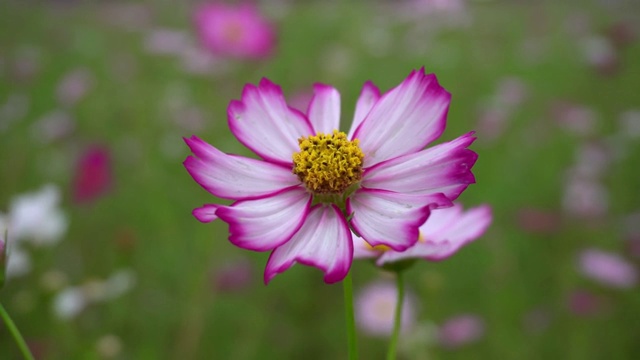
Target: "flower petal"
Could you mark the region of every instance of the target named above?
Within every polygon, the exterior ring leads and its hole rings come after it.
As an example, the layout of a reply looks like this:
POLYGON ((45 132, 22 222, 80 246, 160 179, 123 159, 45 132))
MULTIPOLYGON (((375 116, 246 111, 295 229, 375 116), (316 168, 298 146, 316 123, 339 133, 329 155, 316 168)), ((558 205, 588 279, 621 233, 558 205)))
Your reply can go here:
POLYGON ((360 146, 365 155, 365 166, 369 167, 383 161, 420 150, 441 135, 444 130, 451 96, 446 90, 439 85, 434 74, 424 75, 424 68, 411 73, 406 80, 386 93, 378 100, 369 113, 355 132, 353 137, 360 139, 360 146))
POLYGON ((265 160, 289 166, 292 162, 292 153, 299 151, 298 139, 303 136, 308 136, 314 133, 312 125, 304 115, 297 110, 287 106, 284 96, 280 87, 266 79, 262 79, 258 87, 251 84, 246 85, 240 101, 235 100, 230 103, 227 110, 229 127, 238 140, 265 160))
POLYGON ((349 271, 353 256, 353 245, 350 231, 344 218, 339 209, 334 205, 328 206, 320 204, 313 207, 303 225, 290 241, 275 249, 270 256, 265 270, 264 279, 266 284, 277 275, 288 269, 296 262, 319 268, 325 273, 324 279, 325 283, 333 283, 342 280, 349 271))
POLYGON ((418 228, 428 218, 431 208, 437 207, 450 206, 451 202, 443 194, 423 195, 410 195, 375 189, 359 189, 347 202, 347 208, 352 217, 351 223, 355 231, 367 241, 371 246, 385 245, 397 251, 403 251, 417 242, 419 233, 418 228))
POLYGON ((380 91, 371 81, 367 81, 363 86, 361 93, 357 101, 353 120, 348 136, 351 140, 354 133, 373 107, 380 97, 380 91))
POLYGON ((194 209, 192 212, 193 216, 199 221, 203 223, 208 223, 214 221, 219 217, 216 214, 216 212, 220 206, 215 204, 206 204, 201 207, 194 209))
POLYGON ((461 247, 478 238, 484 233, 492 221, 492 214, 491 209, 488 205, 484 205, 470 209, 463 213, 462 205, 456 204, 451 208, 433 210, 430 217, 420 229, 421 237, 425 239, 403 252, 385 252, 377 261, 378 266, 383 264, 409 258, 423 258, 434 261, 439 261, 449 257, 458 251, 461 247))
POLYGON ((298 185, 300 181, 288 168, 267 162, 224 153, 193 135, 192 137, 183 139, 191 149, 195 156, 189 156, 183 163, 189 173, 201 186, 214 195, 223 198, 238 200, 243 199, 253 199, 272 195, 286 188, 298 185))
POLYGON ((340 94, 336 89, 330 86, 317 83, 319 84, 314 84, 314 96, 310 102, 308 112, 308 117, 316 133, 321 132, 327 134, 331 134, 335 128, 335 130, 340 130, 340 94))
POLYGON ((274 249, 286 242, 299 230, 308 214, 312 198, 301 186, 282 192, 272 196, 256 200, 239 201, 230 206, 220 206, 216 213, 219 218, 229 224, 230 242, 239 247, 256 251, 265 251, 274 249))
POLYGON ((416 153, 405 155, 379 164, 366 170, 362 183, 363 187, 389 190, 396 192, 415 194, 422 194, 443 193, 452 200, 456 199, 463 190, 470 184, 476 182, 471 170, 477 159, 477 154, 467 148, 475 139, 472 131, 452 141, 429 148, 416 153))
POLYGON ((353 254, 354 259, 372 258, 377 257, 382 253, 376 250, 370 245, 362 238, 353 233, 352 234, 353 243, 354 249, 354 256, 353 254))

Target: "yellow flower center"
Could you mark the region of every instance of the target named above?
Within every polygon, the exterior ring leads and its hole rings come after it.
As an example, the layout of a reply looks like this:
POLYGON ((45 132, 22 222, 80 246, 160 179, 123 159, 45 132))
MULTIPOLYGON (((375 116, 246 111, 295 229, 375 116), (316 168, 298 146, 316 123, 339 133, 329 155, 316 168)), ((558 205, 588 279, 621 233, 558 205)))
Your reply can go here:
POLYGON ((372 246, 367 243, 366 246, 372 250, 374 250, 380 252, 385 252, 391 250, 391 248, 385 245, 380 245, 372 246))
POLYGON ((362 166, 364 155, 359 147, 359 140, 348 141, 345 133, 334 130, 332 134, 319 133, 312 136, 302 137, 298 140, 301 151, 293 154, 293 160, 294 164, 293 171, 298 177, 313 194, 323 195, 328 194, 341 194, 350 186, 360 181, 362 177, 362 166))

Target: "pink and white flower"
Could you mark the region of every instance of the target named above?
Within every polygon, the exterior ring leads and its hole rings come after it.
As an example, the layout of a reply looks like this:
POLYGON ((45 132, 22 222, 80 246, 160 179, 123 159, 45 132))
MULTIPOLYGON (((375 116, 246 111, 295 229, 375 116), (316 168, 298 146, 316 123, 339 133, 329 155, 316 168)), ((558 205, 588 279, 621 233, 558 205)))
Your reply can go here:
POLYGON ((270 55, 275 45, 275 30, 271 23, 260 13, 259 9, 250 4, 235 5, 220 3, 211 3, 197 8, 195 15, 195 25, 202 45, 213 53, 218 55, 239 58, 260 59, 270 55))
POLYGON ((355 115, 348 135, 337 130, 340 126, 340 94, 332 86, 318 84, 314 85, 314 96, 305 114, 288 106, 280 87, 264 78, 258 86, 248 84, 244 89, 241 100, 231 101, 228 108, 228 120, 231 130, 239 141, 260 156, 260 160, 224 153, 195 136, 184 140, 194 153, 184 161, 185 168, 201 186, 215 196, 236 201, 231 206, 208 204, 194 210, 193 215, 204 223, 220 218, 229 224, 231 242, 239 247, 256 251, 272 251, 263 278, 267 282, 297 262, 322 269, 327 283, 340 282, 349 271, 353 257, 353 244, 350 226, 372 246, 384 245, 397 251, 406 250, 418 241, 419 228, 429 216, 431 209, 448 206, 470 184, 475 182, 471 169, 478 155, 466 148, 475 140, 472 133, 427 149, 423 148, 439 137, 445 128, 450 96, 433 74, 425 75, 423 69, 413 72, 398 86, 383 94, 370 82, 366 82, 356 105, 355 115))
POLYGON ((492 215, 491 208, 487 205, 483 205, 464 211, 462 205, 457 203, 451 207, 432 211, 427 221, 419 227, 419 240, 412 246, 403 251, 396 251, 382 247, 373 247, 361 238, 354 236, 354 258, 377 258, 376 263, 379 266, 403 260, 420 258, 432 261, 438 261, 446 259, 458 251, 461 247, 478 238, 483 234, 492 222, 492 215))

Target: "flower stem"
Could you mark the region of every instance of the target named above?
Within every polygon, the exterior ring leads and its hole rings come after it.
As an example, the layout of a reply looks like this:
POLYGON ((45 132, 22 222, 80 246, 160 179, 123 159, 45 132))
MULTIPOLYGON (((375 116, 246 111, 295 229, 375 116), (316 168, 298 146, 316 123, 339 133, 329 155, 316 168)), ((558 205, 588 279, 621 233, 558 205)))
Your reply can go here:
POLYGON ((344 296, 345 310, 347 331, 348 349, 348 359, 353 360, 357 359, 358 355, 357 356, 356 336, 354 315, 353 304, 353 295, 351 273, 349 272, 346 276, 343 281, 344 296))
POLYGON ((0 315, 4 321, 9 331, 13 336, 25 359, 29 360, 33 360, 34 358, 22 336, 9 315, 0 303, 0 315))
POLYGON ((397 292, 398 292, 394 318, 394 326, 393 331, 388 350, 387 356, 387 360, 396 360, 396 351, 399 333, 401 328, 402 316, 402 309, 404 301, 404 281, 402 275, 402 271, 396 272, 397 292))

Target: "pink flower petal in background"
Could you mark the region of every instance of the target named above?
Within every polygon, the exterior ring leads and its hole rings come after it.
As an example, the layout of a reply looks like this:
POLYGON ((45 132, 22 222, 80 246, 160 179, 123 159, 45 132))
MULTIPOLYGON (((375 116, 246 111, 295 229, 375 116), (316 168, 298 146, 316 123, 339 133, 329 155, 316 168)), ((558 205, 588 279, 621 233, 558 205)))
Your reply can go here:
MULTIPOLYGON (((378 281, 369 284, 360 290, 355 299, 355 318, 357 326, 365 333, 371 336, 378 337, 387 337, 391 335, 394 322, 395 307, 397 302, 397 290, 395 285, 391 282, 378 281)), ((402 313, 402 320, 401 331, 405 333, 409 331, 416 323, 417 311, 414 297, 409 293, 405 295, 402 313)))
POLYGON ((440 327, 439 334, 439 341, 442 346, 448 348, 458 348, 478 341, 485 335, 485 323, 483 319, 476 315, 468 314, 459 315, 449 319, 440 327))
POLYGON ((276 38, 275 28, 260 12, 258 8, 250 4, 236 5, 220 3, 210 3, 197 8, 194 17, 196 29, 202 45, 214 54, 236 58, 259 59, 267 57, 272 53, 275 46, 276 38))
POLYGON ((605 285, 616 288, 627 289, 636 286, 638 279, 637 269, 630 263, 618 255, 613 253, 591 248, 581 252, 579 256, 579 269, 583 275, 605 285))
POLYGON ((106 147, 94 145, 88 148, 81 156, 77 164, 73 184, 73 197, 75 202, 80 203, 85 203, 92 202, 106 193, 110 188, 112 184, 112 167, 110 151, 106 147))
POLYGON ((588 291, 584 290, 574 290, 569 296, 567 301, 567 305, 570 311, 575 315, 586 317, 595 315, 603 310, 603 299, 592 293, 588 291))

